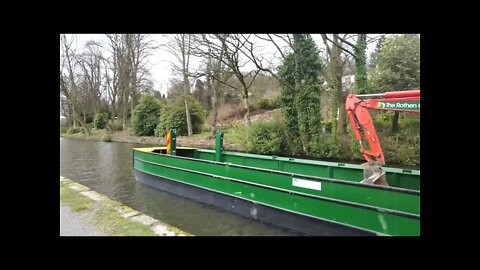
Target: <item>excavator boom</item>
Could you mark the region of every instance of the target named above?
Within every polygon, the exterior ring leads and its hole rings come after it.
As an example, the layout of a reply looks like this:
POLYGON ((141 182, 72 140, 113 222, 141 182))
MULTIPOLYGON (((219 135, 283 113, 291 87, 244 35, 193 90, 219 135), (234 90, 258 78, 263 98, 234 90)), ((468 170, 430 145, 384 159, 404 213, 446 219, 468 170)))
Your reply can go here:
MULTIPOLYGON (((348 94, 346 101, 346 107, 348 118, 356 138, 360 145, 363 156, 372 167, 372 163, 379 168, 374 169, 380 173, 381 169, 380 165, 386 164, 383 153, 369 110, 369 109, 408 112, 420 114, 420 89, 416 90, 400 91, 388 92, 379 94, 361 95, 348 94), (364 142, 361 135, 365 136, 366 140, 364 142), (368 98, 366 99, 359 99, 361 98, 368 98)), ((377 178, 380 176, 377 173, 377 178)))

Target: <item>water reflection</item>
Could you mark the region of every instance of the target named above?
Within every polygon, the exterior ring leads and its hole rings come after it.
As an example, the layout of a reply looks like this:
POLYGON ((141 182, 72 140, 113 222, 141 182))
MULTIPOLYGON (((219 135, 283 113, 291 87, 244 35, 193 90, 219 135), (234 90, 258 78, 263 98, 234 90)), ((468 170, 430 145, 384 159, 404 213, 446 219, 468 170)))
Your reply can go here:
POLYGON ((222 236, 233 235, 264 236, 296 235, 296 233, 235 215, 226 211, 146 186, 137 182, 133 174, 132 165, 132 148, 142 146, 126 143, 109 143, 93 141, 60 138, 60 174, 85 185, 94 190, 137 210, 195 235, 214 236, 218 235, 222 236))

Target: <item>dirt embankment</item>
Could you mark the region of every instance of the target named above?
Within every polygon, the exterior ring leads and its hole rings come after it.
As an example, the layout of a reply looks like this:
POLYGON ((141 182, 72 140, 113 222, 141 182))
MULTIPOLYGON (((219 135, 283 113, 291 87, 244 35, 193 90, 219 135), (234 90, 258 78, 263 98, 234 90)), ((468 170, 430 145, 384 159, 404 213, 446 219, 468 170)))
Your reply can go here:
MULTIPOLYGON (((137 144, 161 146, 165 146, 165 138, 161 137, 147 136, 137 136, 133 135, 128 131, 117 131, 112 133, 107 136, 107 132, 104 130, 95 130, 97 131, 92 131, 90 136, 83 134, 60 134, 64 137, 90 140, 103 141, 124 142, 137 144)), ((239 111, 243 108, 239 105, 223 104, 221 109, 219 110, 218 125, 219 129, 227 129, 233 125, 243 125, 243 116, 239 111)), ((199 135, 192 136, 177 136, 177 146, 192 147, 206 149, 215 149, 215 139, 199 135)), ((250 119, 252 123, 258 122, 266 122, 271 121, 274 115, 280 115, 280 109, 270 110, 258 109, 250 113, 250 119)), ((237 142, 228 141, 228 138, 224 138, 224 149, 232 151, 243 151, 242 146, 237 142)), ((210 119, 206 122, 209 123, 210 119)))
MULTIPOLYGON (((163 146, 165 145, 165 138, 161 137, 147 136, 136 136, 132 135, 127 132, 115 132, 109 135, 110 141, 115 142, 124 142, 136 144, 163 146)), ((215 140, 213 137, 212 139, 204 137, 194 136, 189 137, 187 136, 177 136, 177 146, 190 147, 206 149, 215 149, 215 140)), ((93 134, 89 136, 84 134, 61 134, 61 136, 68 138, 82 139, 91 140, 101 141, 105 141, 105 135, 97 134, 93 134)), ((241 145, 237 143, 231 142, 224 138, 224 149, 234 151, 241 151, 242 149, 241 145)))

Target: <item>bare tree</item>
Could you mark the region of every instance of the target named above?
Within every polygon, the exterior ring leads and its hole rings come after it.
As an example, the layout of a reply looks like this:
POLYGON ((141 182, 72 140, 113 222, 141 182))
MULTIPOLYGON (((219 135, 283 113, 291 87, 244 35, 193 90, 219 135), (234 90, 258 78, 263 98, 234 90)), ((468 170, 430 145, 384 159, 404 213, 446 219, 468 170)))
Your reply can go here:
POLYGON ((355 79, 356 83, 355 88, 358 93, 365 93, 367 89, 366 60, 366 46, 377 39, 378 37, 367 38, 367 34, 333 34, 331 38, 326 34, 322 34, 322 38, 327 49, 327 58, 330 58, 329 66, 331 67, 330 72, 330 81, 327 81, 331 87, 335 90, 339 109, 337 133, 342 134, 346 134, 346 129, 347 125, 346 120, 346 112, 344 108, 346 95, 342 90, 341 82, 341 78, 343 74, 343 67, 348 58, 352 58, 355 62, 355 79), (342 53, 344 53, 344 61, 339 60, 342 53), (356 44, 351 40, 356 37, 356 44), (339 77, 340 79, 340 84, 337 83, 339 77))
POLYGON ((184 100, 186 116, 187 124, 188 136, 192 136, 193 132, 187 97, 190 93, 189 70, 191 50, 192 38, 192 34, 178 34, 171 37, 170 41, 165 47, 166 51, 170 53, 176 58, 176 62, 171 62, 172 67, 174 71, 182 77, 183 81, 184 96, 184 100))
POLYGON ((158 47, 153 40, 150 39, 150 35, 146 34, 131 34, 131 42, 127 43, 127 45, 131 59, 130 62, 132 66, 131 81, 131 90, 130 92, 132 100, 131 103, 131 112, 135 108, 138 103, 139 98, 142 91, 151 86, 149 78, 150 74, 146 66, 148 62, 148 57, 151 56, 152 51, 158 47))
POLYGON ((70 100, 69 99, 68 86, 67 86, 62 73, 60 73, 60 107, 61 115, 65 116, 67 121, 67 125, 70 126, 70 125, 74 125, 73 119, 74 117, 72 111, 72 104, 70 100))
MULTIPOLYGON (((116 78, 117 84, 117 88, 114 92, 118 93, 119 100, 118 101, 118 106, 122 108, 121 112, 119 109, 119 116, 121 114, 122 119, 122 123, 124 130, 126 127, 126 123, 127 113, 126 113, 129 94, 129 79, 130 71, 128 70, 129 66, 125 43, 125 37, 119 34, 106 34, 110 41, 110 45, 112 50, 113 56, 114 74, 114 78, 116 78)), ((115 84, 112 85, 115 87, 115 84)))
POLYGON ((69 42, 65 34, 61 34, 60 37, 61 58, 60 81, 60 93, 64 95, 66 99, 71 112, 71 120, 74 128, 76 125, 76 114, 75 101, 76 97, 74 77, 72 64, 73 60, 71 55, 72 53, 71 49, 74 38, 69 42), (66 68, 67 76, 64 75, 64 69, 66 68))
MULTIPOLYGON (((66 118, 67 126, 71 121, 71 112, 68 110, 70 109, 67 103, 68 102, 64 94, 60 90, 60 116, 64 116, 66 118)), ((63 82, 60 82, 60 86, 61 84, 63 82)))
MULTIPOLYGON (((323 71, 323 75, 326 80, 329 87, 334 90, 335 94, 334 103, 332 107, 334 118, 334 125, 339 127, 335 130, 340 134, 346 134, 346 113, 343 109, 346 95, 343 93, 341 80, 343 73, 343 67, 350 56, 352 58, 361 60, 359 56, 365 49, 364 45, 373 41, 374 39, 367 40, 366 34, 360 34, 358 40, 357 46, 348 41, 356 35, 345 35, 333 34, 333 38, 325 34, 321 34, 322 38, 326 47, 326 56, 323 58, 327 65, 323 71), (338 115, 338 125, 337 122, 337 109, 340 108, 338 115), (342 59, 342 52, 345 53, 342 59)), ((282 81, 277 75, 273 68, 264 64, 269 62, 262 55, 255 51, 254 43, 248 41, 246 36, 242 35, 243 40, 249 45, 244 47, 243 53, 250 60, 261 70, 270 74, 285 86, 291 88, 292 86, 282 81)), ((268 34, 264 35, 255 35, 258 39, 269 42, 275 46, 282 59, 287 55, 288 51, 295 51, 293 44, 293 37, 288 34, 268 34)), ((362 61, 356 61, 356 65, 360 65, 366 61, 362 61)), ((363 79, 366 76, 355 76, 363 79)))
POLYGON ((376 41, 380 37, 374 37, 367 39, 367 34, 357 34, 348 36, 346 34, 342 37, 337 36, 337 40, 328 39, 330 38, 324 34, 324 40, 327 40, 340 49, 345 53, 351 56, 355 61, 355 70, 356 74, 355 78, 356 82, 356 88, 358 93, 365 93, 367 89, 366 60, 366 48, 369 43, 376 41), (354 38, 352 37, 356 37, 356 44, 348 40, 354 38))
POLYGON ((218 109, 223 102, 223 97, 225 90, 225 84, 220 82, 225 82, 233 75, 232 72, 229 72, 228 69, 222 61, 223 57, 223 49, 220 52, 220 60, 213 59, 209 56, 208 66, 207 71, 207 86, 210 90, 212 103, 212 109, 213 117, 211 127, 211 137, 213 138, 216 132, 218 120, 218 109))
POLYGON ((326 80, 328 85, 334 92, 334 96, 332 110, 334 135, 339 134, 341 135, 346 134, 347 122, 345 107, 345 103, 346 93, 343 92, 342 85, 343 68, 346 62, 346 58, 342 60, 341 56, 342 52, 340 48, 341 44, 341 37, 337 34, 333 34, 332 41, 339 46, 329 46, 329 42, 330 38, 325 34, 321 34, 326 48, 326 55, 324 59, 327 64, 327 67, 323 75, 326 80), (337 119, 337 110, 338 112, 338 122, 337 119))
POLYGON ((116 103, 118 96, 118 74, 116 64, 116 57, 113 53, 112 60, 104 59, 103 63, 104 73, 105 86, 109 104, 111 104, 111 119, 114 120, 117 115, 116 103))
POLYGON ((85 119, 79 118, 80 112, 80 108, 78 100, 79 90, 75 80, 75 72, 74 68, 75 62, 75 53, 72 49, 72 44, 75 39, 75 35, 69 43, 65 34, 61 34, 60 37, 63 60, 61 66, 62 69, 60 73, 60 92, 63 93, 72 109, 72 119, 74 127, 76 126, 76 120, 80 121, 81 124, 87 134, 90 135, 90 131, 86 123, 85 119), (68 76, 63 76, 63 67, 66 65, 67 72, 68 76))
MULTIPOLYGON (((257 47, 255 43, 251 41, 251 35, 242 35, 237 36, 245 45, 240 49, 241 53, 256 66, 258 70, 268 73, 284 86, 292 89, 292 86, 284 81, 279 77, 275 71, 272 63, 272 59, 267 59, 256 49, 257 47)), ((287 55, 289 51, 294 51, 295 49, 293 45, 293 37, 288 34, 272 34, 258 35, 256 34, 254 35, 257 39, 269 42, 274 45, 277 50, 275 54, 274 52, 273 58, 277 58, 276 53, 280 54, 280 59, 285 60, 287 55)))
POLYGON ((211 134, 210 138, 214 137, 217 130, 218 116, 218 109, 222 103, 226 84, 224 84, 233 74, 229 72, 228 67, 223 62, 225 52, 222 46, 213 58, 213 48, 208 40, 206 35, 200 35, 194 36, 194 40, 197 50, 193 50, 193 53, 201 57, 206 58, 206 62, 205 67, 195 73, 193 77, 199 77, 206 76, 206 85, 207 91, 211 100, 212 112, 211 134), (204 51, 197 49, 201 46, 205 47, 206 53, 205 55, 204 51))
MULTIPOLYGON (((85 46, 85 51, 81 53, 76 57, 76 61, 81 70, 80 76, 81 76, 84 82, 85 89, 84 90, 86 103, 84 107, 85 112, 89 109, 89 110, 93 115, 99 111, 100 107, 101 99, 103 93, 101 86, 102 82, 101 63, 103 59, 103 55, 99 49, 99 44, 92 41, 88 41, 85 46)), ((84 120, 86 117, 86 112, 84 114, 84 120)))
POLYGON ((126 129, 126 123, 128 116, 128 105, 130 105, 130 111, 132 111, 138 102, 139 94, 138 90, 139 78, 139 72, 145 71, 144 67, 147 62, 147 58, 156 47, 152 40, 149 40, 149 35, 143 34, 107 34, 107 36, 110 41, 110 47, 113 54, 114 75, 115 79, 118 83, 118 89, 114 92, 118 92, 119 100, 119 105, 122 109, 121 111, 123 128, 126 129))
POLYGON ((244 108, 244 121, 245 125, 249 126, 251 125, 249 103, 249 89, 252 85, 256 77, 260 71, 258 68, 247 73, 243 72, 243 69, 247 62, 247 61, 241 59, 243 54, 242 52, 245 48, 247 39, 243 39, 241 35, 233 34, 214 34, 212 35, 204 35, 200 45, 209 49, 207 50, 203 49, 199 46, 196 47, 195 54, 214 59, 225 65, 234 75, 240 84, 240 86, 235 86, 220 78, 212 77, 214 79, 225 85, 226 85, 240 92, 242 96, 244 108))

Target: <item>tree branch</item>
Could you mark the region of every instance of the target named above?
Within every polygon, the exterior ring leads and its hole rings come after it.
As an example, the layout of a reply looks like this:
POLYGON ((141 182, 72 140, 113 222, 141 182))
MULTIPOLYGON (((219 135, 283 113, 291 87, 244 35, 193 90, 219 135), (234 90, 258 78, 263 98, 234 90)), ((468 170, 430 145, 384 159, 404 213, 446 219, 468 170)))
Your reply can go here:
POLYGON ((326 47, 327 53, 327 55, 330 55, 331 53, 330 46, 328 44, 326 34, 321 34, 321 36, 323 40, 326 47))
POLYGON ((345 38, 338 37, 340 40, 353 48, 357 47, 356 46, 356 45, 353 44, 344 39, 345 38))
MULTIPOLYGON (((255 76, 254 74, 253 78, 250 83, 247 87, 247 89, 249 89, 255 80, 255 79, 259 73, 261 71, 257 69, 255 72, 255 76)), ((251 71, 250 73, 247 75, 250 75, 251 71)))
POLYGON ((231 88, 236 90, 239 91, 239 89, 238 88, 231 85, 218 78, 213 75, 209 75, 210 77, 219 82, 227 86, 231 87, 231 88))
MULTIPOLYGON (((332 40, 330 39, 325 35, 325 39, 326 39, 332 43, 337 47, 341 49, 343 51, 353 56, 354 58, 355 59, 356 59, 355 54, 344 48, 343 47, 332 40)), ((338 37, 339 39, 341 38, 339 37, 338 37)))

